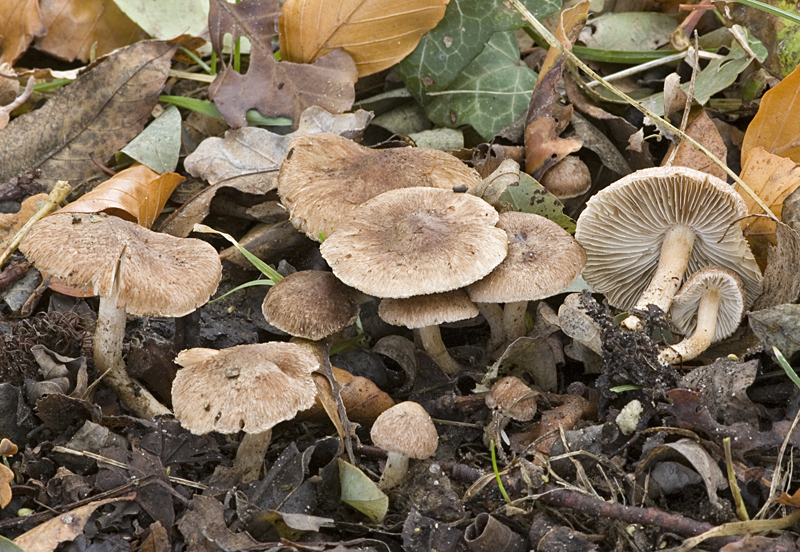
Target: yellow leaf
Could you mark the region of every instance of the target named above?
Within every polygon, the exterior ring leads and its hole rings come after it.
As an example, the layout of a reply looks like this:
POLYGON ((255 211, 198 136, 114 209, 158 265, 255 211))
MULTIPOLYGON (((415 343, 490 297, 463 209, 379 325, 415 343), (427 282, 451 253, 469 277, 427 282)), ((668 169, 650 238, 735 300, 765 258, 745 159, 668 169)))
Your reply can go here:
MULTIPOLYGON (((756 147, 750 150, 740 175, 742 179, 764 202, 780 220, 783 203, 787 196, 800 185, 800 167, 792 160, 769 153, 761 147, 756 147)), ((743 229, 756 259, 763 270, 766 264, 768 245, 776 245, 775 222, 763 217, 749 217, 742 222, 743 229)), ((751 197, 742 193, 743 198, 748 208, 748 213, 761 213, 751 197)), ((742 192, 737 185, 737 191, 742 192)))
POLYGON ((783 157, 789 158, 796 162, 800 162, 800 65, 794 71, 763 96, 757 113, 746 132, 742 147, 741 159, 743 163, 747 161, 750 150, 757 147, 762 147, 768 152, 783 157))
POLYGON ((434 27, 443 18, 448 0, 289 0, 284 4, 279 21, 281 54, 285 60, 300 63, 309 63, 336 48, 342 48, 355 60, 360 78, 390 67, 404 58, 414 50, 422 36, 434 27))

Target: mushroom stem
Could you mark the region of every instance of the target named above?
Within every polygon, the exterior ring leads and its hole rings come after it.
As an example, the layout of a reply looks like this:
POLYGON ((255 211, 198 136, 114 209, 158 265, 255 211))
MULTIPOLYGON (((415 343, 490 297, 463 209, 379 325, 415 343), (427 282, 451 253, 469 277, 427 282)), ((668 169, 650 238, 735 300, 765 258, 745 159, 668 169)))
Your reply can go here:
POLYGON ((451 375, 458 373, 461 369, 460 365, 451 357, 443 343, 438 325, 432 325, 418 328, 419 335, 422 342, 423 348, 434 360, 442 371, 446 374, 451 375))
POLYGON ((122 357, 123 343, 126 325, 126 317, 125 308, 116 308, 116 297, 101 297, 94 340, 94 358, 95 364, 107 384, 128 407, 138 416, 146 419, 150 419, 157 415, 171 414, 170 410, 161 404, 152 394, 131 378, 127 373, 125 363, 122 357))
POLYGON ((503 310, 498 303, 475 303, 480 313, 485 319, 489 325, 491 333, 489 341, 487 344, 487 350, 491 352, 503 346, 506 342, 506 333, 503 320, 503 310))
POLYGON ((387 456, 387 462, 379 483, 380 488, 385 489, 390 489, 395 487, 402 483, 406 476, 408 469, 409 457, 397 452, 388 451, 387 456))
POLYGON ((718 313, 722 297, 718 289, 708 288, 703 292, 698 306, 696 326, 694 333, 689 337, 669 348, 662 350, 659 355, 659 359, 666 364, 673 364, 694 359, 709 347, 713 341, 716 329, 718 313))
MULTIPOLYGON (((695 237, 695 231, 690 227, 683 225, 679 225, 668 230, 664 236, 658 265, 647 288, 641 296, 634 308, 642 310, 646 310, 650 304, 658 306, 662 311, 667 312, 684 276, 691 254, 695 237)), ((641 329, 642 322, 636 315, 630 315, 621 324, 631 330, 641 329)))
POLYGON ((519 338, 527 335, 527 327, 525 323, 525 315, 527 308, 528 301, 513 302, 506 303, 504 307, 504 325, 508 341, 511 342, 519 338))
POLYGON ((241 482, 245 483, 258 480, 263 466, 265 456, 271 442, 272 429, 268 429, 260 433, 245 433, 238 447, 234 463, 234 469, 240 474, 241 482))

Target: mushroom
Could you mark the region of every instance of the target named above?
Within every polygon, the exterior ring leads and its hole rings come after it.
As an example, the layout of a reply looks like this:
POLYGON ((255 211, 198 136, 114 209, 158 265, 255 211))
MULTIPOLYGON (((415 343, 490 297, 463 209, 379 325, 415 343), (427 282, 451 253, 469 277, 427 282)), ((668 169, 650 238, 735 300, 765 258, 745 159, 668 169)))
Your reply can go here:
POLYGON ((740 324, 745 310, 745 291, 741 279, 732 271, 714 266, 708 266, 696 272, 689 277, 675 296, 670 311, 673 324, 682 334, 692 334, 680 342, 660 352, 659 359, 664 363, 677 363, 694 359, 704 351, 714 342, 719 341, 733 334, 740 324))
POLYGON ((379 305, 378 315, 390 324, 417 329, 425 351, 434 359, 443 372, 451 375, 459 372, 460 366, 448 353, 442 341, 439 324, 473 318, 480 313, 463 289, 436 294, 416 296, 403 299, 384 298, 379 305))
POLYGON ((35 224, 20 245, 20 250, 41 270, 53 274, 69 285, 84 290, 91 290, 100 297, 98 317, 94 339, 94 362, 109 386, 138 416, 146 418, 169 413, 148 391, 128 376, 122 354, 127 314, 181 317, 203 305, 215 291, 221 276, 221 265, 216 250, 209 244, 198 239, 180 238, 155 232, 117 217, 100 214, 57 213, 47 217, 35 224))
POLYGON ((296 272, 286 277, 271 287, 262 304, 262 312, 268 323, 291 335, 316 341, 328 337, 355 322, 359 314, 359 305, 356 291, 346 286, 330 272, 308 270, 296 272))
POLYGON ((312 239, 320 241, 319 233, 327 236, 342 221, 348 219, 354 209, 371 198, 390 190, 411 187, 435 187, 450 190, 454 187, 464 186, 468 189, 481 183, 481 179, 476 171, 448 153, 426 148, 396 148, 379 150, 363 147, 348 139, 334 134, 317 133, 296 138, 291 142, 289 153, 280 168, 278 190, 282 204, 289 210, 292 224, 312 239))
POLYGON ((444 292, 463 287, 483 277, 501 263, 507 252, 507 237, 504 231, 495 227, 499 215, 491 205, 473 196, 440 189, 419 187, 388 191, 368 201, 353 211, 351 219, 340 224, 330 237, 322 243, 320 250, 336 276, 346 284, 370 295, 378 297, 400 298, 444 292))
POLYGON ((373 443, 388 452, 386 465, 379 483, 382 489, 390 489, 402 483, 407 473, 409 457, 417 459, 425 459, 431 457, 436 451, 438 444, 438 435, 431 419, 427 412, 418 403, 407 401, 398 404, 383 412, 376 420, 371 429, 370 434, 373 443))
POLYGON ((539 215, 511 211, 500 214, 497 226, 508 234, 508 254, 501 264, 486 277, 466 287, 470 298, 477 303, 505 303, 504 314, 504 324, 507 340, 512 341, 527 334, 524 318, 528 301, 547 298, 566 288, 580 273, 586 261, 586 256, 581 246, 568 233, 555 223, 539 215))
POLYGON ((573 198, 577 197, 587 192, 591 186, 591 175, 587 166, 581 159, 573 155, 568 155, 553 166, 542 176, 541 183, 547 190, 561 200, 573 198))
MULTIPOLYGON (((486 406, 492 409, 492 422, 486 426, 484 434, 484 442, 488 445, 490 440, 498 444, 500 434, 511 419, 518 421, 525 422, 532 420, 535 416, 537 411, 537 396, 541 393, 533 390, 517 377, 509 376, 502 378, 495 383, 485 397, 486 406)), ((498 446, 497 450, 503 454, 502 447, 498 446)))
MULTIPOLYGON (((624 310, 645 309, 652 304, 667 312, 685 274, 692 274, 704 266, 715 265, 734 271, 743 281, 749 306, 761 293, 762 275, 739 226, 739 220, 748 214, 745 203, 732 187, 720 179, 686 167, 659 167, 635 172, 609 186, 591 198, 577 222, 576 238, 586 251, 587 261, 583 276, 594 290, 605 295, 611 305, 624 310)), ((629 329, 638 329, 642 321, 631 315, 622 323, 629 329)))
POLYGON ((227 434, 244 431, 245 435, 238 448, 234 466, 241 475, 243 482, 258 479, 271 438, 271 428, 283 421, 292 419, 300 411, 309 408, 314 404, 316 388, 310 373, 320 367, 315 355, 299 345, 281 342, 269 342, 255 345, 241 345, 218 351, 206 349, 182 351, 174 361, 182 366, 173 381, 172 396, 175 415, 183 427, 195 434, 205 434, 214 431, 227 434))

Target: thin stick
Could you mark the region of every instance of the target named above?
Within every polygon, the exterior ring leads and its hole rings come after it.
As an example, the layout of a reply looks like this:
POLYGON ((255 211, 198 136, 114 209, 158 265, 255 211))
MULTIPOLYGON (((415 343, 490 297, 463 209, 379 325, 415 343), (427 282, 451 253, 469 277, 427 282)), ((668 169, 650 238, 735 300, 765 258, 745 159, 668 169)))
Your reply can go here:
POLYGON ((598 81, 606 88, 627 102, 648 117, 656 124, 670 131, 700 151, 726 172, 754 201, 768 216, 777 222, 780 222, 758 195, 737 175, 724 163, 705 147, 664 119, 660 117, 606 81, 584 63, 573 53, 562 45, 527 9, 519 0, 509 0, 510 2, 548 43, 552 47, 558 48, 576 65, 593 78, 598 81))
POLYGON ((72 188, 66 180, 59 180, 50 193, 44 206, 32 216, 20 230, 19 230, 10 244, 0 257, 0 268, 8 258, 17 248, 33 224, 45 217, 62 202, 72 188))

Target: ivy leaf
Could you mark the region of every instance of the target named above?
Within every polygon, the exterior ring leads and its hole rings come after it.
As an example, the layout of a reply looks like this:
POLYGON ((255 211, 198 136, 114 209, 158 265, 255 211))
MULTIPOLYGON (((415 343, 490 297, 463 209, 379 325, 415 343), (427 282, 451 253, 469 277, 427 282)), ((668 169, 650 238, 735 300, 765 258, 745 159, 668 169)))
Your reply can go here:
POLYGON ((429 97, 426 113, 433 122, 447 126, 471 125, 484 139, 489 140, 523 113, 528 106, 537 75, 520 61, 519 49, 513 31, 495 33, 482 52, 456 78, 445 91, 429 97))
POLYGON ((572 235, 575 231, 575 222, 563 212, 564 205, 532 177, 524 173, 520 172, 519 186, 511 186, 500 196, 500 200, 509 204, 517 211, 536 214, 544 217, 558 224, 572 235))

